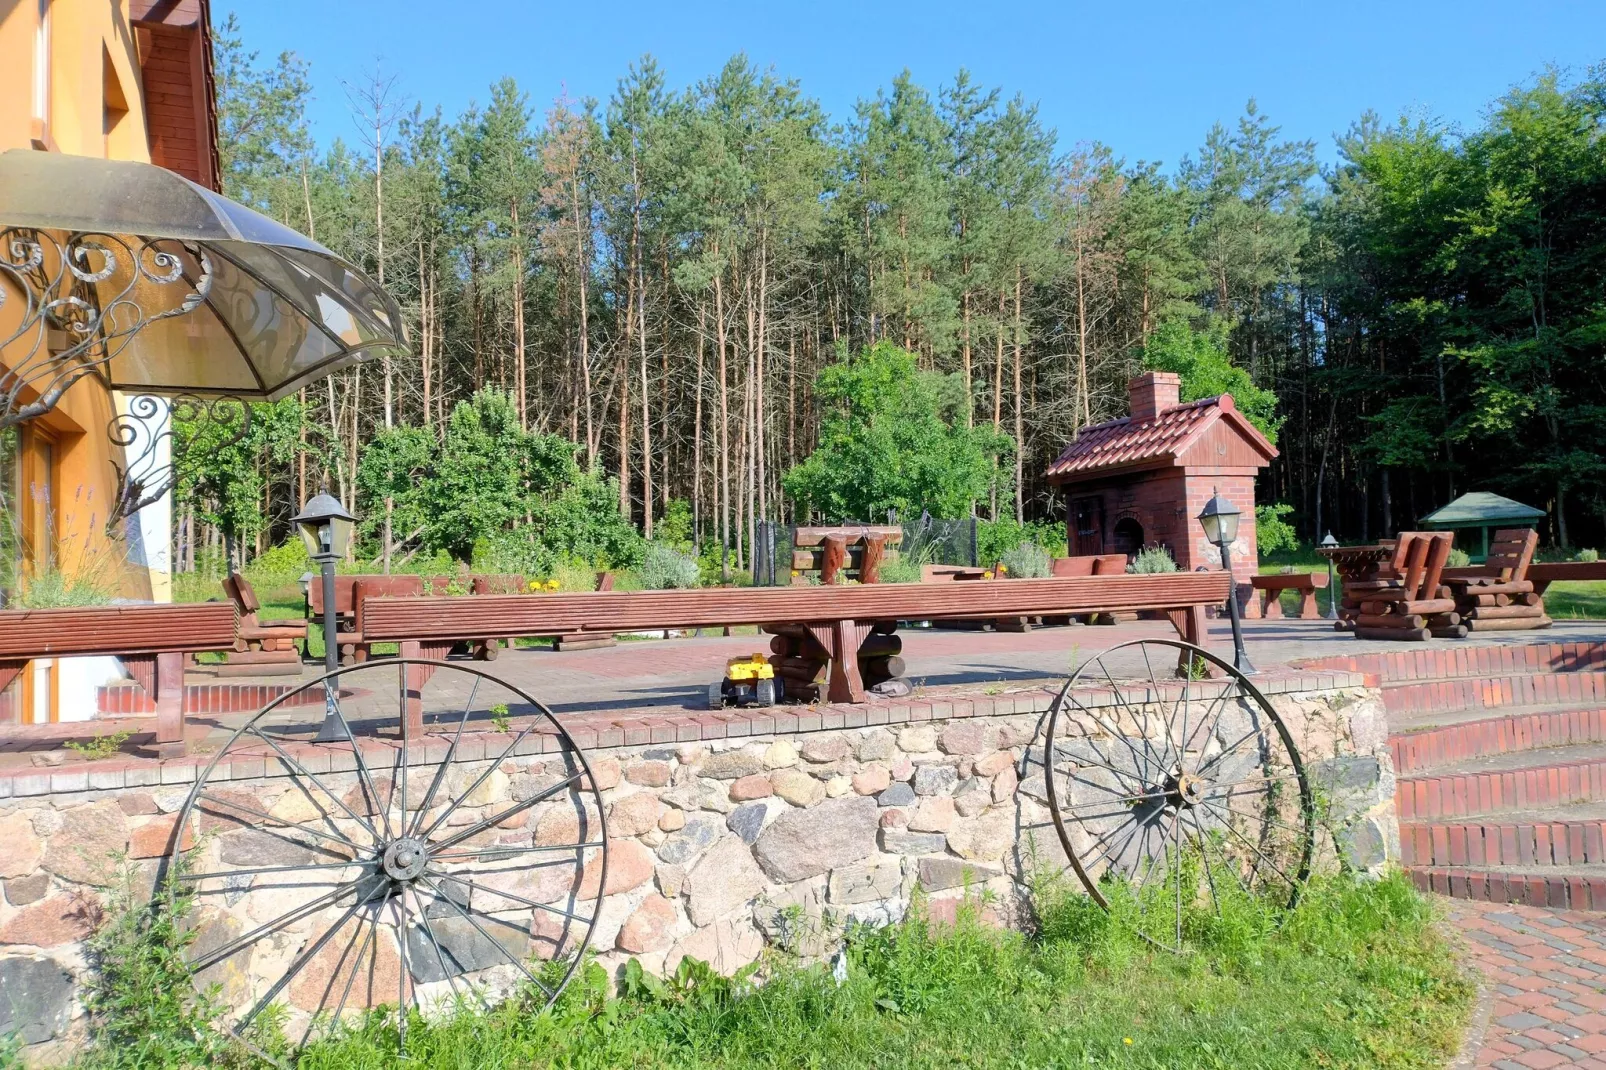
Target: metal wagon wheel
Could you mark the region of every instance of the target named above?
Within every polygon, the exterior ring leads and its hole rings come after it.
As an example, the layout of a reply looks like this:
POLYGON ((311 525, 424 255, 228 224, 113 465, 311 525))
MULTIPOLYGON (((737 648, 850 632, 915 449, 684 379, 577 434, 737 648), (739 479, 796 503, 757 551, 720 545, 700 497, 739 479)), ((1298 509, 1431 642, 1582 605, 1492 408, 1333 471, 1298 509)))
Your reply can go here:
POLYGON ((1145 639, 1116 645, 1087 660, 1066 682, 1046 717, 1043 758, 1049 812, 1070 865, 1091 897, 1107 910, 1119 903, 1142 936, 1162 949, 1183 950, 1185 921, 1195 906, 1208 905, 1218 916, 1235 896, 1286 909, 1293 906, 1309 874, 1315 832, 1312 797, 1300 755, 1282 718, 1258 689, 1227 662, 1201 648, 1175 640, 1145 639), (1220 670, 1216 679, 1203 676, 1203 669, 1220 670))
POLYGON ((524 691, 469 664, 389 657, 337 670, 275 699, 243 725, 205 768, 182 807, 171 863, 174 875, 193 896, 195 937, 187 952, 198 989, 218 986, 230 1032, 265 1057, 326 1037, 356 1019, 381 1028, 405 1054, 409 1017, 462 1003, 485 1006, 520 990, 549 1005, 568 982, 591 938, 606 881, 607 841, 601 796, 585 755, 547 707, 524 691), (232 786, 236 778, 253 781, 249 793, 232 786))

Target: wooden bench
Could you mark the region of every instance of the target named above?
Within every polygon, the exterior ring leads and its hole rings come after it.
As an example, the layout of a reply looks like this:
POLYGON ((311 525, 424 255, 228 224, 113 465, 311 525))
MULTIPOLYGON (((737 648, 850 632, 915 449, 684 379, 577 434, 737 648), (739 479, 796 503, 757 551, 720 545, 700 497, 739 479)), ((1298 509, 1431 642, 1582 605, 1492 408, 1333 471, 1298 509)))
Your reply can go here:
POLYGON ((1531 564, 1527 571, 1527 579, 1532 583, 1534 593, 1542 596, 1553 582, 1606 580, 1606 559, 1590 562, 1541 562, 1531 564))
POLYGON ((1322 573, 1288 573, 1284 574, 1264 574, 1251 577, 1251 587, 1262 594, 1258 606, 1252 599, 1250 606, 1258 609, 1259 616, 1264 619, 1283 619, 1280 596, 1284 590, 1296 590, 1300 596, 1300 606, 1299 619, 1320 619, 1315 592, 1328 586, 1328 577, 1322 573))
POLYGON ((223 591, 235 607, 238 620, 237 638, 221 671, 224 675, 259 674, 299 674, 301 670, 301 654, 296 647, 297 640, 305 642, 309 630, 305 619, 264 621, 260 620, 260 603, 250 582, 237 571, 222 580, 223 591))
POLYGON ((1443 570, 1444 584, 1450 588, 1463 623, 1473 632, 1541 629, 1553 623, 1546 614, 1542 596, 1528 576, 1538 542, 1538 532, 1531 529, 1498 529, 1484 564, 1443 570))
POLYGON ((842 526, 797 527, 793 531, 792 572, 799 573, 792 578, 793 585, 811 585, 804 573, 817 573, 820 584, 831 585, 852 578, 863 584, 874 584, 880 581, 879 568, 886 551, 900 544, 903 537, 902 527, 893 525, 846 525, 842 526))
POLYGON ((834 702, 864 701, 866 689, 858 669, 858 651, 872 632, 900 620, 1055 615, 1146 610, 1162 611, 1186 642, 1204 642, 1204 607, 1225 602, 1228 578, 1222 571, 1153 575, 1120 575, 985 582, 717 589, 448 598, 377 597, 366 600, 364 634, 368 641, 397 642, 404 656, 441 656, 454 642, 486 635, 527 635, 623 632, 747 624, 803 626, 831 659, 825 697, 834 702))
POLYGON ((141 684, 155 705, 157 743, 164 753, 183 752, 184 668, 187 657, 195 653, 232 650, 236 639, 236 608, 230 601, 174 605, 143 605, 0 611, 0 690, 9 687, 32 659, 107 655, 120 659, 132 677, 141 684))

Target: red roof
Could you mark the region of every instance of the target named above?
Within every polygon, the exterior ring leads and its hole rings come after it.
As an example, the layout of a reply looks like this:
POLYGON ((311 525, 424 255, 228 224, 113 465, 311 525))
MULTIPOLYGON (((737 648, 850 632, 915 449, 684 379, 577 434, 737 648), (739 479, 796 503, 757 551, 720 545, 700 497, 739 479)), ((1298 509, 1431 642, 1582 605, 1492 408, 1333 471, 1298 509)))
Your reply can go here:
POLYGON ((1152 418, 1140 421, 1127 417, 1084 428, 1045 472, 1050 480, 1063 481, 1083 474, 1108 470, 1161 467, 1171 465, 1215 423, 1225 420, 1256 450, 1269 459, 1277 455, 1277 449, 1237 410, 1230 394, 1200 400, 1164 410, 1152 418))

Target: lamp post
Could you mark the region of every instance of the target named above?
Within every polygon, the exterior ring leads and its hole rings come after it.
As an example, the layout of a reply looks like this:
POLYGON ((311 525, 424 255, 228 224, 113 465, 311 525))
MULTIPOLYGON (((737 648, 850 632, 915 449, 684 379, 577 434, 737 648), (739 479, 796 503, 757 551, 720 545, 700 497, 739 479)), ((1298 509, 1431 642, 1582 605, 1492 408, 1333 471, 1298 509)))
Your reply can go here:
MULTIPOLYGON (((1332 620, 1337 618, 1337 608, 1339 597, 1333 556, 1330 552, 1326 555, 1328 574, 1329 605, 1324 619, 1332 620)), ((1329 551, 1338 547, 1339 543, 1329 530, 1318 545, 1321 549, 1329 551)))
POLYGON ((1230 546, 1236 540, 1241 512, 1217 490, 1196 519, 1200 522, 1208 541, 1220 548, 1223 568, 1227 571, 1229 586, 1227 602, 1234 644, 1234 664, 1238 671, 1247 675, 1257 671, 1249 661, 1243 642, 1239 608, 1236 596, 1236 583, 1230 558, 1230 546))
MULTIPOLYGON (((355 519, 326 489, 307 502, 300 513, 291 519, 297 524, 310 558, 320 566, 324 610, 322 626, 324 635, 326 671, 333 672, 339 665, 335 584, 336 561, 345 555, 349 545, 355 519)), ((326 689, 326 708, 324 721, 315 739, 318 743, 346 739, 335 710, 332 689, 326 689)))

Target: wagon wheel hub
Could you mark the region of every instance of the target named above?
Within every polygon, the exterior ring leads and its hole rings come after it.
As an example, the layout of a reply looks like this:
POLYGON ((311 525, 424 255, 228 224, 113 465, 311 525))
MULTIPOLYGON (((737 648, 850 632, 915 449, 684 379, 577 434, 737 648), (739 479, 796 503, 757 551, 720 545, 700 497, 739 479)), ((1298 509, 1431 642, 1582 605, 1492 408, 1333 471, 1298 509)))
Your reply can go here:
POLYGON ((1165 793, 1166 804, 1175 809, 1192 809, 1202 802, 1208 790, 1209 782, 1199 776, 1175 771, 1168 775, 1162 789, 1165 793))
POLYGON ((387 846, 382 857, 382 862, 386 875, 397 882, 409 882, 415 880, 423 871, 429 859, 429 854, 426 844, 420 840, 410 837, 404 837, 394 841, 387 846))

